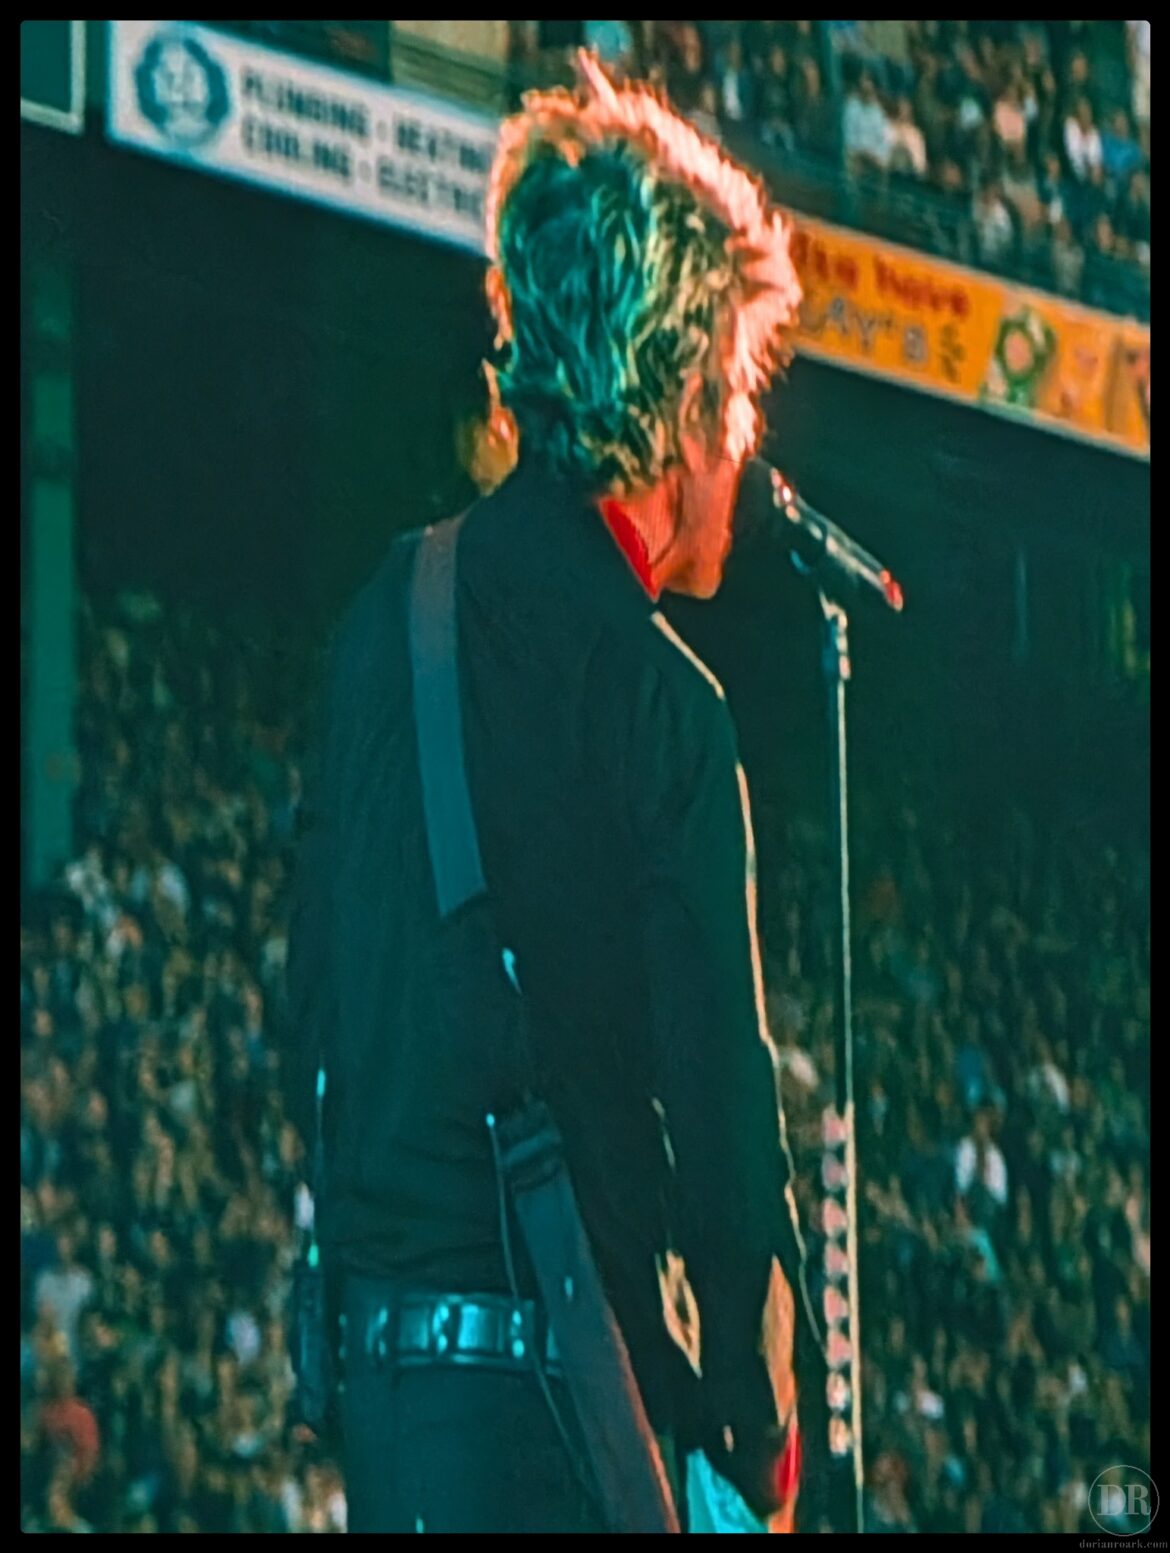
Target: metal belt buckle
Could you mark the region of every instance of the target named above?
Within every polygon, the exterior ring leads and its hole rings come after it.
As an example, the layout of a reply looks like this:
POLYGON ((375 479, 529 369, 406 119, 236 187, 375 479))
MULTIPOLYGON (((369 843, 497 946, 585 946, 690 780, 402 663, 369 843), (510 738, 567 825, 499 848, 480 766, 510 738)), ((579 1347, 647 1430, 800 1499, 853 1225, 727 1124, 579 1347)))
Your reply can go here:
MULTIPOLYGON (((397 1309, 393 1334, 387 1330, 385 1310, 378 1311, 368 1330, 367 1352, 383 1361, 388 1345, 395 1364, 408 1367, 430 1364, 484 1366, 507 1369, 532 1367, 540 1348, 540 1327, 535 1305, 528 1300, 518 1302, 506 1296, 463 1296, 453 1295, 406 1299, 397 1309)), ((559 1358, 550 1330, 544 1346, 547 1363, 559 1369, 559 1358)))

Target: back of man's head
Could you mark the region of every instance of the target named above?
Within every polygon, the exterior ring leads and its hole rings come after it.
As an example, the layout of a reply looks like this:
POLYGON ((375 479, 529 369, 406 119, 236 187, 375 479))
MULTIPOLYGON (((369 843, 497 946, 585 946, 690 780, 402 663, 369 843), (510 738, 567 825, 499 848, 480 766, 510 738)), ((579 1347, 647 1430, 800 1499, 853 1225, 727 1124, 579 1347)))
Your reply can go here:
POLYGON ((488 215, 489 297, 497 323, 500 364, 491 379, 518 429, 521 449, 528 443, 561 474, 596 494, 651 487, 680 459, 679 412, 688 380, 698 371, 706 381, 703 408, 729 456, 739 461, 754 451, 761 426, 755 400, 783 359, 802 293, 788 253, 789 228, 753 179, 645 85, 614 86, 593 57, 581 55, 582 91, 529 94, 523 112, 504 123, 490 186, 488 215))

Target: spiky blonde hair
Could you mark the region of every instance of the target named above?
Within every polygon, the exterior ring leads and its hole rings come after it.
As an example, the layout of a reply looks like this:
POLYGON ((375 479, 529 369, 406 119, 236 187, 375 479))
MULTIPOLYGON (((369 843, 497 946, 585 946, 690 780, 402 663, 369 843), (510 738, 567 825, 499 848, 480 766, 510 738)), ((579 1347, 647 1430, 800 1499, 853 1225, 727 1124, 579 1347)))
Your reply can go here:
POLYGON ((579 54, 580 89, 527 93, 523 111, 503 123, 487 199, 488 297, 496 323, 500 366, 489 378, 499 400, 515 417, 522 441, 530 438, 560 471, 605 490, 654 484, 679 457, 678 406, 688 376, 698 369, 708 381, 707 404, 719 411, 724 452, 737 461, 754 451, 762 429, 757 399, 787 357, 802 290, 789 255, 790 224, 768 201, 762 185, 644 84, 614 85, 593 55, 579 54))

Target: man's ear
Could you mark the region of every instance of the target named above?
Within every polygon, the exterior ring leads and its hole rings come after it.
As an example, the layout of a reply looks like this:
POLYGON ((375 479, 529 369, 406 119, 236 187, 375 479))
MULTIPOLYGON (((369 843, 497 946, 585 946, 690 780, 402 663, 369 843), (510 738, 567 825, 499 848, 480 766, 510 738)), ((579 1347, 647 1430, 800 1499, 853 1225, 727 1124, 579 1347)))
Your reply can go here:
POLYGON ((705 424, 704 401, 704 379, 701 373, 693 372, 686 381, 679 404, 680 451, 688 468, 697 470, 705 464, 707 457, 708 430, 705 424))

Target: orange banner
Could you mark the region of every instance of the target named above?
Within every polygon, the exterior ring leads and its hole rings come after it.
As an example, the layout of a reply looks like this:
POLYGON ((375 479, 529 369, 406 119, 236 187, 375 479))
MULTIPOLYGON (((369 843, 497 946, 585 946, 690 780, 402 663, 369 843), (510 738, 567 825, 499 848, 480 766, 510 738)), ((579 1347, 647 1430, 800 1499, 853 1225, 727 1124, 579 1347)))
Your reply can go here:
POLYGON ((1141 458, 1149 459, 1149 328, 873 238, 798 216, 792 251, 805 291, 797 349, 810 355, 1012 416, 1040 427, 1100 443, 1141 458))

